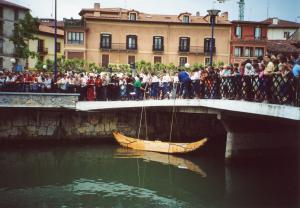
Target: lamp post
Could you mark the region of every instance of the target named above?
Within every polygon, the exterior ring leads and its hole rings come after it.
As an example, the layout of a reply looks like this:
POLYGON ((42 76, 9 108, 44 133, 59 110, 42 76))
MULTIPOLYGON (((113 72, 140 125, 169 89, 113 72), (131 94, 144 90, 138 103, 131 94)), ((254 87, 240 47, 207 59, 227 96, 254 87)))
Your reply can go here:
POLYGON ((57 80, 57 0, 55 0, 55 26, 54 31, 55 29, 54 34, 54 82, 58 81, 57 80))
POLYGON ((213 45, 214 41, 213 42, 214 38, 214 28, 215 24, 216 16, 218 16, 219 12, 221 12, 220 10, 212 9, 211 10, 207 10, 208 13, 210 17, 211 28, 211 32, 210 47, 210 66, 214 65, 213 64, 213 55, 214 43, 213 45))

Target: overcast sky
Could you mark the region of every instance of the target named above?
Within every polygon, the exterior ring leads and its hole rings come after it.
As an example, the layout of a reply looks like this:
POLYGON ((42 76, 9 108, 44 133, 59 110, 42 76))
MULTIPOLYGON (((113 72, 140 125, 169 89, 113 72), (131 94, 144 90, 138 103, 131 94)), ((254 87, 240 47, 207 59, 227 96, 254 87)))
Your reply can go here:
MULTIPOLYGON (((101 4, 101 7, 120 7, 130 9, 135 9, 142 12, 156 14, 178 14, 186 11, 190 12, 194 15, 199 10, 201 15, 206 15, 206 9, 217 8, 223 11, 228 11, 230 20, 234 20, 238 19, 238 7, 237 0, 228 0, 224 4, 217 3, 213 0, 57 0, 58 14, 58 19, 69 18, 79 18, 78 12, 83 8, 92 8, 94 3, 97 2, 101 4)), ((245 8, 245 20, 255 20, 260 21, 267 18, 268 8, 269 6, 269 17, 277 17, 288 20, 300 22, 300 0, 245 0, 246 3, 245 8)), ((54 0, 7 0, 31 8, 33 16, 43 18, 49 18, 54 17, 54 0)))

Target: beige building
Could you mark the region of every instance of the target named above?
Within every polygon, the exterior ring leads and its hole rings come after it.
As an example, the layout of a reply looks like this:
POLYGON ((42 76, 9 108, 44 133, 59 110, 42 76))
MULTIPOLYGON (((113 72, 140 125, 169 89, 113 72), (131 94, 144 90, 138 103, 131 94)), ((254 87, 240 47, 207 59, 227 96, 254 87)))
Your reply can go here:
MULTIPOLYGON (((30 40, 29 43, 29 50, 32 51, 37 52, 39 56, 34 58, 29 58, 28 61, 29 66, 28 64, 29 69, 34 69, 37 62, 39 58, 41 62, 45 62, 48 58, 50 60, 54 60, 54 28, 50 27, 46 25, 40 24, 39 27, 39 33, 36 35, 37 39, 35 40, 30 40)), ((61 29, 57 29, 57 57, 62 57, 64 54, 64 31, 61 29)))
MULTIPOLYGON (((65 54, 66 58, 82 58, 88 61, 104 66, 111 64, 133 64, 138 61, 143 60, 153 63, 160 62, 165 64, 172 63, 176 65, 183 65, 188 62, 190 64, 200 63, 204 64, 209 62, 210 41, 211 33, 210 21, 209 16, 193 16, 189 13, 182 13, 178 15, 159 15, 147 14, 134 10, 129 10, 118 8, 102 8, 96 3, 92 9, 82 9, 80 13, 82 20, 65 20, 65 54)), ((231 24, 228 20, 228 13, 224 13, 217 17, 217 23, 215 29, 215 39, 214 62, 224 62, 226 65, 230 60, 230 38, 231 24)))

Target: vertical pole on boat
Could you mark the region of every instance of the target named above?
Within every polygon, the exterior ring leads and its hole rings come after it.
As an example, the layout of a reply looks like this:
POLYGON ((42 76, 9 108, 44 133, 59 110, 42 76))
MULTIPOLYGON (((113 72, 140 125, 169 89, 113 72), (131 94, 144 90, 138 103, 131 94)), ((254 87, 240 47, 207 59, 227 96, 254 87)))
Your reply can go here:
POLYGON ((57 80, 57 0, 55 0, 55 21, 54 36, 54 82, 58 81, 57 80))

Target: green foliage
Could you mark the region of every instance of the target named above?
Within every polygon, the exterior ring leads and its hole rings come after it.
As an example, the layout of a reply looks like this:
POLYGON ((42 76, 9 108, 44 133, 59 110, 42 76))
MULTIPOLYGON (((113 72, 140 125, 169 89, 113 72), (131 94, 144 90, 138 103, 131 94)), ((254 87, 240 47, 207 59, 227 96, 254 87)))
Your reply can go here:
POLYGON ((156 72, 163 72, 166 68, 166 66, 164 64, 160 63, 155 63, 153 67, 155 73, 156 72))
POLYGON ((217 66, 218 67, 223 67, 224 66, 224 62, 222 61, 218 61, 217 66))
POLYGON ((61 67, 58 68, 62 71, 73 71, 78 73, 79 72, 85 71, 84 70, 84 66, 85 68, 86 62, 84 60, 80 59, 64 59, 60 60, 62 61, 61 67))
POLYGON ((29 40, 33 40, 38 39, 34 36, 38 31, 38 23, 36 18, 33 18, 29 12, 28 11, 25 15, 24 19, 20 19, 16 25, 15 23, 15 27, 13 33, 13 34, 9 39, 10 41, 14 43, 15 47, 16 57, 21 58, 28 59, 29 57, 33 58, 37 56, 37 53, 29 50, 29 48, 28 44, 29 40))
POLYGON ((142 73, 140 72, 146 73, 151 71, 152 69, 152 64, 149 62, 147 62, 143 60, 136 62, 136 65, 137 73, 142 73))
POLYGON ((204 68, 204 65, 200 63, 196 63, 192 66, 192 70, 197 69, 204 68))
POLYGON ((103 68, 99 66, 98 66, 94 63, 89 63, 88 66, 87 71, 90 72, 98 72, 99 73, 103 71, 103 68))

